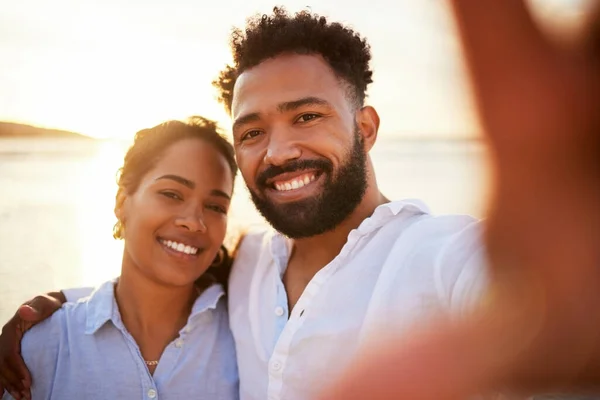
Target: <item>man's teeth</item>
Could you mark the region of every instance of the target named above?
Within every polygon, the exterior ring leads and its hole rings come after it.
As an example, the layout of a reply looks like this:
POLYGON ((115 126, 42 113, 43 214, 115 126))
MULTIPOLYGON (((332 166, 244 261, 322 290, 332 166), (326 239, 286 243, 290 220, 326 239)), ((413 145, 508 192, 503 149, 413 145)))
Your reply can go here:
POLYGON ((308 184, 316 179, 314 174, 309 174, 311 175, 305 174, 307 175, 300 176, 289 181, 277 183, 274 184, 275 189, 279 191, 287 191, 300 188, 308 184))
POLYGON ((183 244, 183 243, 176 242, 169 240, 161 240, 161 243, 166 246, 176 251, 191 255, 193 255, 197 254, 198 250, 198 248, 183 244))

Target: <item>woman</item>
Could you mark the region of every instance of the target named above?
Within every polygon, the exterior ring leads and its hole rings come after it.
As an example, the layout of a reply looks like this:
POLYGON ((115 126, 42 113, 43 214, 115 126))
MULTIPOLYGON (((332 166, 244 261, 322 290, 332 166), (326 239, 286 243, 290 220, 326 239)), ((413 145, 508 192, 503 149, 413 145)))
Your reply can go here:
POLYGON ((172 121, 138 132, 125 157, 118 181, 115 214, 118 220, 114 230, 115 238, 124 239, 124 251, 120 278, 102 285, 89 296, 76 303, 67 304, 50 318, 31 329, 22 340, 22 352, 33 378, 31 392, 33 399, 180 399, 185 398, 238 399, 238 379, 233 339, 229 330, 223 286, 215 282, 214 275, 226 276, 231 261, 223 244, 227 226, 227 215, 237 170, 231 145, 219 134, 215 123, 197 116, 187 123, 172 121))

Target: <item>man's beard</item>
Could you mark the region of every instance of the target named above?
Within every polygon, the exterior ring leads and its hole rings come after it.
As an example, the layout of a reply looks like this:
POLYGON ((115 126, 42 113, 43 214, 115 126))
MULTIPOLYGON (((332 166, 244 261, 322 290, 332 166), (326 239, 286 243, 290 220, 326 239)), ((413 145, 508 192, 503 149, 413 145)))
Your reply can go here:
POLYGON ((353 212, 363 199, 367 188, 367 157, 358 128, 355 132, 355 139, 346 161, 338 170, 334 177, 332 162, 324 159, 291 161, 283 166, 271 166, 260 174, 257 180, 257 184, 260 194, 250 189, 251 198, 259 212, 276 230, 291 238, 298 239, 318 235, 333 230, 353 212), (273 203, 264 193, 268 187, 267 180, 285 172, 294 172, 303 170, 315 170, 322 175, 325 180, 322 191, 318 195, 293 202, 280 204, 273 203))

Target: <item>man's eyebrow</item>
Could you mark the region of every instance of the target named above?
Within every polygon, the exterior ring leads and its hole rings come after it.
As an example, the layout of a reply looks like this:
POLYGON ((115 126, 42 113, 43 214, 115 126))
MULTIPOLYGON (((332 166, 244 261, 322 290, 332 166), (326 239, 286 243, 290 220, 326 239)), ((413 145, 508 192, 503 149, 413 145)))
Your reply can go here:
POLYGON ((280 112, 292 111, 304 106, 311 105, 326 106, 331 107, 330 103, 325 100, 324 99, 312 96, 308 96, 310 97, 306 97, 291 101, 280 103, 277 107, 280 112))
POLYGON ((251 113, 246 115, 245 115, 238 118, 234 121, 232 128, 234 131, 241 126, 247 123, 251 122, 255 122, 260 120, 260 116, 259 113, 251 113))
MULTIPOLYGON (((331 104, 327 101, 321 98, 312 96, 301 98, 296 100, 283 102, 277 105, 277 111, 282 112, 292 111, 304 106, 310 105, 314 105, 331 107, 331 104)), ((236 119, 233 124, 232 129, 234 131, 241 126, 247 123, 251 122, 255 122, 260 120, 260 115, 257 111, 243 116, 236 119)))
POLYGON ((171 174, 167 174, 160 177, 155 180, 156 181, 164 179, 167 179, 172 180, 185 186, 191 189, 194 189, 196 185, 195 183, 187 179, 180 176, 171 174))

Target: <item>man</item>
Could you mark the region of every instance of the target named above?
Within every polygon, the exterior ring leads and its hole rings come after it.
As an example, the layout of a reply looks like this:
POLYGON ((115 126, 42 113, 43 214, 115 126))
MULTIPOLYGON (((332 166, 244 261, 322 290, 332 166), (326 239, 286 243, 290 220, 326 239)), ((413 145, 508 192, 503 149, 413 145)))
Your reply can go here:
POLYGON ((371 83, 370 50, 365 40, 351 29, 305 12, 292 16, 277 8, 272 15, 250 20, 244 31, 235 31, 232 40, 234 65, 223 72, 215 84, 220 90, 221 98, 233 119, 233 138, 238 164, 256 207, 277 231, 246 236, 242 243, 230 278, 229 297, 230 322, 236 343, 242 399, 305 399, 313 396, 348 364, 362 341, 369 340, 369 329, 394 320, 397 329, 406 329, 415 321, 447 310, 467 308, 485 282, 479 223, 467 216, 433 217, 419 201, 390 202, 379 190, 369 152, 376 140, 380 119, 374 107, 364 105, 367 86, 371 83))

